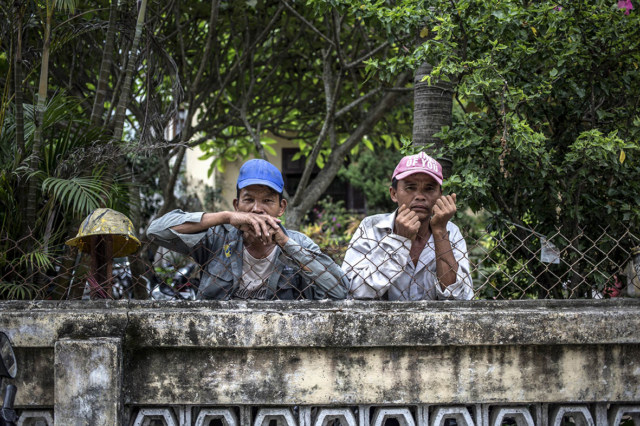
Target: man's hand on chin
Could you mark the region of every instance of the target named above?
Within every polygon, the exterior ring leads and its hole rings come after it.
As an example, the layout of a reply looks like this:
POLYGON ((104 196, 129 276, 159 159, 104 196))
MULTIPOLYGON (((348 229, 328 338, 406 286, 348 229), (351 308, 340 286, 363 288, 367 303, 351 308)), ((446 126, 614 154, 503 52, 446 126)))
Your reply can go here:
POLYGON ((432 210, 434 215, 431 218, 430 225, 433 232, 446 230, 447 222, 453 217, 457 210, 456 207, 456 193, 450 195, 444 196, 438 199, 432 210))
POLYGON ((414 241, 420 228, 421 224, 417 214, 409 209, 404 203, 398 210, 395 222, 395 234, 399 235, 414 241))

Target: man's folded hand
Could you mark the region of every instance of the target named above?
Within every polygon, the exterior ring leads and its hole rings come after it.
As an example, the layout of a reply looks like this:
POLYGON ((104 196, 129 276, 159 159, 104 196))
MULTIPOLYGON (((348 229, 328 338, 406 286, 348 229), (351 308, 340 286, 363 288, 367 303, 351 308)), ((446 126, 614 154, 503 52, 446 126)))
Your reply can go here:
POLYGON ((399 235, 414 241, 420 228, 421 224, 417 214, 409 209, 404 203, 398 210, 395 222, 395 234, 399 235))
POLYGON ((265 244, 269 244, 272 240, 274 230, 279 229, 280 220, 271 216, 261 214, 238 212, 234 212, 230 214, 229 223, 240 230, 245 232, 249 232, 254 235, 265 244))
POLYGON ((433 215, 431 219, 431 229, 446 229, 447 224, 449 220, 453 217, 457 210, 456 205, 456 194, 455 194, 440 197, 436 203, 433 208, 433 215))

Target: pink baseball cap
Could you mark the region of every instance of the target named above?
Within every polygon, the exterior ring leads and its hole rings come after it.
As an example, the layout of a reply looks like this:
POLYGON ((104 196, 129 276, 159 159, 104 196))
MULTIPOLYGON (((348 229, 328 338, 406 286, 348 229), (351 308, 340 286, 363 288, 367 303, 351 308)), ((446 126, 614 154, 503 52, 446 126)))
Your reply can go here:
POLYGON ((442 166, 434 159, 423 152, 415 155, 403 157, 394 171, 393 178, 400 180, 417 173, 424 173, 433 177, 439 185, 442 185, 443 176, 442 171, 442 166))

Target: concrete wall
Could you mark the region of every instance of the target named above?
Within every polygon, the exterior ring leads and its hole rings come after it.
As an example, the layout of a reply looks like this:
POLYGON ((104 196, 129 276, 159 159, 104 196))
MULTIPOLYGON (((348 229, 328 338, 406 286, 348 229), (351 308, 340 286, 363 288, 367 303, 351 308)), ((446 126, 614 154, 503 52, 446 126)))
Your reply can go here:
POLYGON ((153 418, 167 425, 209 424, 212 419, 220 418, 225 426, 266 426, 272 420, 283 426, 326 426, 337 418, 343 426, 382 426, 386 418, 395 417, 401 426, 440 426, 448 418, 457 418, 457 425, 500 425, 506 417, 520 425, 560 425, 563 418, 570 417, 578 424, 618 425, 623 417, 636 417, 636 426, 640 423, 640 301, 628 300, 574 301, 382 302, 133 302, 3 302, 0 306, 0 327, 13 341, 18 359, 17 404, 23 411, 23 424, 34 424, 37 415, 45 425, 55 418, 55 425, 100 424, 149 424, 153 418))

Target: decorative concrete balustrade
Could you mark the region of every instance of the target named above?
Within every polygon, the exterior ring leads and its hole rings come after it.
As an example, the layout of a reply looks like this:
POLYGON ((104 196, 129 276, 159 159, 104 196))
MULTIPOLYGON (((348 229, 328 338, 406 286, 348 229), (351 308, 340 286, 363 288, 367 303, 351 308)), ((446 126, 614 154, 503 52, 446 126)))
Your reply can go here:
POLYGON ((18 359, 17 396, 21 425, 147 425, 300 426, 384 426, 390 418, 400 426, 442 426, 454 419, 459 426, 497 426, 502 424, 560 426, 568 417, 577 425, 618 425, 629 419, 640 425, 640 302, 632 300, 568 301, 378 302, 100 302, 3 302, 0 306, 0 329, 12 339, 18 359))

